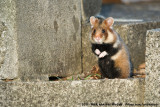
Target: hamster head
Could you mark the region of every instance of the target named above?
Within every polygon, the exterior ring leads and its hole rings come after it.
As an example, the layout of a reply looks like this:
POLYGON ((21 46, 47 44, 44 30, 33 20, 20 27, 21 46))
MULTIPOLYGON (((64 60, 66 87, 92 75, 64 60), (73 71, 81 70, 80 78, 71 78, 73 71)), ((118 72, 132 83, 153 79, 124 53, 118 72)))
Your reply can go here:
POLYGON ((97 44, 109 43, 113 43, 114 42, 116 38, 116 34, 115 33, 112 29, 112 25, 114 24, 114 19, 112 17, 106 18, 108 19, 101 20, 93 16, 91 17, 90 18, 90 22, 92 30, 91 33, 91 42, 97 44))

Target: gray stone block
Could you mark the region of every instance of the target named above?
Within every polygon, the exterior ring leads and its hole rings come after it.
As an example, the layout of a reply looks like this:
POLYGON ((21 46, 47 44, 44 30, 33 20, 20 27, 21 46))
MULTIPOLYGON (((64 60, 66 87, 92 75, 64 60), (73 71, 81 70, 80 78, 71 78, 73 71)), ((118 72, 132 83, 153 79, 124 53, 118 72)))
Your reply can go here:
POLYGON ((17 11, 18 13, 16 17, 17 26, 18 30, 17 29, 18 52, 18 56, 20 76, 24 76, 24 75, 28 76, 37 75, 42 74, 40 75, 48 74, 56 76, 60 76, 65 77, 73 74, 77 74, 81 72, 81 9, 79 0, 75 0, 59 1, 55 0, 51 1, 47 1, 39 0, 41 1, 33 0, 26 1, 22 0, 17 2, 17 11))
POLYGON ((87 20, 91 17, 89 16, 93 16, 99 13, 101 9, 102 1, 103 0, 81 0, 82 4, 81 8, 82 6, 82 18, 84 22, 89 21, 87 20))
POLYGON ((144 80, 134 79, 124 79, 118 80, 120 79, 116 79, 114 80, 102 80, 82 81, 68 81, 48 82, 14 82, 6 83, 0 82, 0 90, 5 92, 0 94, 2 100, 0 100, 2 107, 8 106, 17 107, 25 106, 48 107, 58 106, 63 107, 80 107, 85 103, 90 104, 86 107, 90 107, 92 102, 93 103, 103 104, 108 103, 121 103, 125 106, 125 103, 140 103, 140 99, 142 98, 141 90, 140 86, 144 84, 144 80))
POLYGON ((1 32, 0 31, 1 37, 1 57, 0 61, 1 61, 0 79, 7 78, 18 78, 20 77, 25 80, 29 79, 30 75, 32 77, 42 75, 67 76, 80 73, 82 71, 81 68, 81 0, 69 0, 65 1, 55 0, 51 1, 49 0, 45 1, 41 0, 40 1, 34 0, 12 0, 11 2, 8 0, 0 1, 0 9, 3 11, 0 11, 0 26, 2 26, 1 32), (5 23, 2 25, 1 22, 5 23))
POLYGON ((154 30, 149 30, 147 31, 146 42, 146 75, 147 73, 145 81, 146 81, 145 85, 146 83, 145 96, 146 96, 145 99, 145 103, 149 103, 156 104, 160 105, 160 101, 159 103, 160 97, 160 48, 159 50, 160 46, 160 29, 152 29, 154 30))
MULTIPOLYGON (((159 27, 160 27, 160 22, 126 22, 124 23, 116 22, 114 26, 114 29, 119 33, 121 37, 124 41, 128 47, 131 57, 134 67, 136 68, 141 64, 145 62, 145 56, 146 38, 146 34, 147 30, 152 29, 159 27)), ((89 38, 91 30, 90 25, 91 24, 83 24, 82 27, 82 41, 83 59, 83 71, 85 72, 90 71, 95 64, 97 64, 97 60, 96 56, 92 53, 91 49, 90 38, 89 38)))

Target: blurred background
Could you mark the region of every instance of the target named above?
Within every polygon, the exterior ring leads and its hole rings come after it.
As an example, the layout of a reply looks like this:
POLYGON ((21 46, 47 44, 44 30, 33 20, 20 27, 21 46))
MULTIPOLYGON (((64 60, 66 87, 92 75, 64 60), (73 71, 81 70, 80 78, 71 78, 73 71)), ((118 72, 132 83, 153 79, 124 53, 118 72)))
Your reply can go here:
POLYGON ((103 0, 103 3, 129 3, 142 2, 147 2, 158 1, 160 0, 103 0))
POLYGON ((160 0, 102 0, 103 2, 102 9, 100 14, 106 17, 107 17, 111 16, 115 18, 130 19, 137 19, 146 21, 149 20, 149 21, 158 20, 160 19, 160 0))

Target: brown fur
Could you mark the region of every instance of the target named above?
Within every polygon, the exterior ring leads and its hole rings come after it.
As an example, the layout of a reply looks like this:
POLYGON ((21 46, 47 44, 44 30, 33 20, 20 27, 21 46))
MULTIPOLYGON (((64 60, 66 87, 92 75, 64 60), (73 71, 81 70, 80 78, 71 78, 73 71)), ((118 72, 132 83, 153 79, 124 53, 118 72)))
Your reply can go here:
POLYGON ((129 59, 124 46, 123 45, 121 50, 122 52, 121 51, 120 55, 115 61, 115 67, 120 68, 121 72, 121 74, 120 78, 128 78, 129 76, 129 72, 127 71, 130 71, 130 63, 128 59, 129 59))

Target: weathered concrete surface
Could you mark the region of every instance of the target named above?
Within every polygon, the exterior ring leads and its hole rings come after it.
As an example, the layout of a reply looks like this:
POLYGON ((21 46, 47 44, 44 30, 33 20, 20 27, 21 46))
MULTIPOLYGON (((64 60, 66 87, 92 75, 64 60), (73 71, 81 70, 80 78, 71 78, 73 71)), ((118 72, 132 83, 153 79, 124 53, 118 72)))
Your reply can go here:
POLYGON ((82 19, 85 23, 86 20, 87 22, 88 20, 90 17, 90 16, 98 14, 100 12, 102 3, 102 0, 81 0, 82 4, 82 8, 81 6, 82 10, 82 19))
POLYGON ((17 11, 18 13, 16 18, 17 24, 18 55, 19 66, 20 76, 29 76, 43 74, 51 74, 55 76, 68 76, 74 74, 81 73, 81 8, 79 0, 75 0, 59 1, 55 0, 51 1, 47 1, 39 0, 41 1, 34 0, 30 0, 26 1, 22 0, 17 2, 17 11))
POLYGON ((81 68, 81 0, 69 0, 65 1, 55 0, 51 1, 49 0, 45 1, 41 0, 40 1, 34 0, 11 0, 13 1, 7 0, 2 0, 0 3, 0 19, 1 49, 0 60, 1 62, 0 79, 7 78, 15 78, 20 77, 24 80, 28 80, 31 75, 31 78, 40 75, 68 76, 74 74, 80 73, 82 71, 81 68))
POLYGON ((108 103, 121 103, 125 106, 125 103, 140 103, 143 96, 141 93, 141 87, 144 83, 144 80, 134 79, 122 79, 120 80, 117 79, 113 80, 103 80, 81 81, 68 81, 46 82, 16 82, 8 83, 0 82, 0 101, 1 107, 9 106, 16 107, 26 106, 47 107, 59 106, 62 107, 81 107, 83 103, 88 103, 88 106, 90 107, 92 102, 93 103, 103 104, 108 103))
MULTIPOLYGON (((156 28, 160 27, 160 22, 123 22, 125 23, 119 22, 115 22, 114 29, 119 33, 121 37, 124 41, 128 47, 131 57, 134 67, 136 68, 141 64, 145 62, 145 50, 146 44, 145 46, 146 38, 146 34, 147 30, 156 28)), ((96 56, 92 53, 91 49, 90 38, 90 33, 91 31, 90 24, 83 24, 82 27, 82 41, 83 59, 83 71, 85 72, 90 71, 95 64, 97 64, 97 60, 96 56)))
POLYGON ((7 78, 8 78, 12 79, 17 77, 18 73, 17 71, 18 67, 18 63, 17 58, 18 60, 17 53, 17 42, 15 24, 16 24, 15 19, 16 16, 15 15, 16 13, 15 8, 15 1, 11 0, 0 0, 0 79, 7 78))
POLYGON ((146 83, 145 96, 146 96, 145 99, 145 103, 148 103, 159 104, 159 106, 156 107, 159 107, 160 106, 160 48, 159 50, 160 46, 160 29, 152 29, 154 30, 149 30, 147 31, 146 44, 146 75, 147 73, 145 81, 146 81, 145 85, 146 83))

